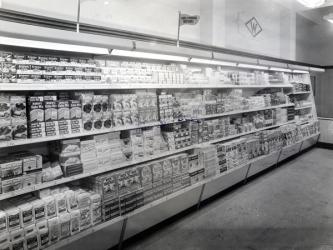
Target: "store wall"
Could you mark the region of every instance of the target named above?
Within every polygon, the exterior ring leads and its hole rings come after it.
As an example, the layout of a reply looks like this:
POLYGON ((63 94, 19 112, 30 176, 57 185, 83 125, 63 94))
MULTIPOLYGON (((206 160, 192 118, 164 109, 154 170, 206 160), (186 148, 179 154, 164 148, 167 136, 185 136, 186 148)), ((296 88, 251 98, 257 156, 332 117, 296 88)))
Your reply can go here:
MULTIPOLYGON (((131 1, 127 0, 81 0, 81 20, 85 22, 133 31, 175 38, 177 34, 178 10, 190 14, 199 14, 202 18, 197 26, 181 26, 181 39, 201 43, 278 57, 294 60, 296 52, 295 41, 295 13, 279 4, 279 1, 255 0, 171 0, 156 0, 152 1, 140 0, 131 1), (253 37, 244 24, 253 17, 257 18, 263 30, 258 36, 253 37)), ((2 7, 42 15, 71 20, 76 20, 76 0, 2 0, 2 7)))

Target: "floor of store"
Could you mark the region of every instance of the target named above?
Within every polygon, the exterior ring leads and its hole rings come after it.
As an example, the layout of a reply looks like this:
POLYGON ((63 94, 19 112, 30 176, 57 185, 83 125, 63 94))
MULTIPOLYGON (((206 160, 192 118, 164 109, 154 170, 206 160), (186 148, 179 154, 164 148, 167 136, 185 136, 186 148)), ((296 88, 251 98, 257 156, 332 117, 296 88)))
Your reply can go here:
POLYGON ((219 249, 303 249, 318 249, 322 250, 333 249, 333 150, 314 148, 306 153, 250 181, 247 185, 241 186, 206 204, 200 210, 192 212, 153 232, 146 233, 125 244, 124 248, 130 250, 155 250, 180 249, 184 250, 219 249))

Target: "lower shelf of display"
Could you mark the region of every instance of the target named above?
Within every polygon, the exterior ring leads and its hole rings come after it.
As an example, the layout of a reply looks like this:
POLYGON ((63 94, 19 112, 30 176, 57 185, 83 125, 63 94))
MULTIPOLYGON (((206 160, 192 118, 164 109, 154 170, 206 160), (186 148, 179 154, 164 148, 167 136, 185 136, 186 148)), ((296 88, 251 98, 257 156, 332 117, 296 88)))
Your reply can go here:
POLYGON ((139 208, 129 213, 115 218, 109 221, 103 222, 97 225, 78 233, 78 234, 66 239, 60 241, 48 247, 47 250, 55 250, 60 248, 63 246, 67 245, 72 242, 74 242, 88 235, 103 229, 114 224, 129 218, 144 211, 159 205, 180 195, 190 191, 203 185, 211 182, 220 178, 224 176, 229 175, 235 171, 244 168, 249 167, 249 165, 253 163, 275 154, 280 151, 284 149, 295 145, 300 142, 305 141, 311 138, 317 137, 321 133, 318 133, 305 138, 300 141, 294 144, 286 146, 279 150, 273 152, 269 154, 260 156, 254 159, 249 160, 247 163, 211 177, 207 178, 202 181, 180 190, 174 193, 168 195, 150 203, 139 208))
POLYGON ((309 106, 295 107, 295 110, 308 109, 313 107, 309 105, 309 106))
MULTIPOLYGON (((2 142, 0 144, 0 148, 12 147, 17 146, 23 145, 40 143, 59 140, 76 138, 80 137, 97 135, 114 132, 143 128, 154 126, 159 126, 167 124, 177 123, 182 121, 173 121, 162 123, 158 121, 157 122, 153 122, 140 125, 136 125, 119 127, 108 129, 95 130, 93 131, 74 134, 63 135, 47 137, 39 138, 31 138, 19 140, 13 140, 2 142)), ((290 107, 295 105, 293 104, 284 104, 280 105, 261 108, 245 110, 232 111, 218 114, 208 115, 198 117, 194 119, 188 119, 190 120, 194 120, 214 118, 240 114, 243 113, 247 113, 266 110, 290 107)))
POLYGON ((293 92, 289 94, 292 95, 298 95, 305 94, 309 94, 312 92, 308 91, 301 91, 299 92, 293 92))
POLYGON ((209 145, 215 143, 226 141, 233 139, 238 138, 242 136, 251 134, 265 130, 270 129, 289 124, 293 124, 294 121, 284 123, 262 128, 230 136, 217 139, 199 144, 195 144, 190 146, 175 150, 163 152, 163 153, 149 157, 146 157, 137 161, 125 162, 115 166, 112 168, 108 167, 100 168, 94 171, 80 174, 69 177, 66 177, 56 180, 39 184, 32 187, 26 188, 19 190, 6 193, 0 195, 0 201, 3 200, 31 192, 40 190, 54 186, 70 182, 92 176, 128 167, 134 165, 139 164, 150 161, 169 156, 179 153, 185 152, 189 150, 203 146, 209 145))

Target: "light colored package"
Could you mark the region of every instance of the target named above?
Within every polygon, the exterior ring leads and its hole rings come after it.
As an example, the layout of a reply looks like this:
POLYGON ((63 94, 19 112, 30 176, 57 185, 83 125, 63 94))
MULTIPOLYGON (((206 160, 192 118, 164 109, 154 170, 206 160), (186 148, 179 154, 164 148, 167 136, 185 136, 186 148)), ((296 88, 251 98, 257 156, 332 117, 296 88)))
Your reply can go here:
POLYGON ((91 225, 91 211, 90 206, 85 207, 81 208, 80 209, 80 230, 83 230, 89 228, 91 225))
POLYGON ((24 244, 25 250, 38 250, 39 248, 39 239, 38 234, 36 231, 30 234, 25 236, 24 240, 24 244))
POLYGON ((75 153, 80 154, 80 139, 72 139, 70 140, 64 140, 59 142, 59 153, 64 154, 73 154, 75 153))
POLYGON ((112 164, 112 159, 110 155, 109 156, 103 157, 98 157, 98 167, 101 168, 106 167, 110 167, 112 164))
POLYGON ((37 230, 37 229, 35 224, 22 228, 24 229, 24 235, 26 236, 31 234, 38 231, 37 230))
POLYGON ((32 202, 34 218, 35 222, 38 222, 46 219, 46 213, 45 204, 43 200, 38 199, 33 202, 32 202))
POLYGON ((33 186, 37 184, 36 174, 35 173, 31 173, 27 174, 27 173, 22 176, 22 187, 23 189, 33 186))
POLYGON ((49 219, 55 217, 57 214, 56 200, 55 200, 54 196, 45 196, 47 197, 43 197, 42 199, 45 204, 46 212, 46 218, 49 219))
POLYGON ((69 236, 70 236, 71 232, 70 227, 70 218, 71 218, 69 213, 66 213, 59 216, 60 233, 60 238, 65 238, 69 236))
POLYGON ((49 231, 47 221, 45 220, 46 221, 39 222, 36 226, 38 235, 39 247, 41 249, 42 249, 46 248, 49 244, 49 231))
POLYGON ((98 203, 92 203, 91 206, 91 221, 92 225, 95 225, 101 222, 102 222, 102 217, 101 206, 101 202, 96 202, 98 203))
POLYGON ((57 214, 59 217, 59 215, 67 212, 67 210, 66 197, 64 193, 60 193, 55 195, 54 196, 56 202, 56 206, 57 214))
POLYGON ((38 198, 42 199, 43 198, 47 197, 51 195, 51 190, 50 188, 46 188, 46 189, 39 190, 38 193, 38 198))
POLYGON ((74 191, 70 190, 66 191, 65 193, 67 208, 68 213, 69 212, 78 208, 78 203, 76 199, 76 197, 74 191))
POLYGON ((0 235, 0 250, 11 250, 12 248, 11 249, 10 237, 9 233, 4 233, 0 235))
POLYGON ((96 170, 97 165, 98 163, 97 159, 92 159, 94 160, 86 160, 82 162, 84 172, 90 172, 96 170))
POLYGON ((10 232, 10 236, 11 242, 13 242, 19 240, 24 239, 24 230, 22 229, 18 229, 14 230, 10 232))
POLYGON ((15 250, 13 249, 20 250, 24 250, 24 238, 20 239, 17 240, 13 241, 12 242, 12 249, 15 250))
POLYGON ((11 157, 8 158, 1 161, 0 162, 0 170, 1 168, 0 177, 3 178, 12 178, 14 177, 22 174, 22 160, 20 159, 15 159, 11 157))
POLYGON ((80 154, 76 154, 72 154, 71 155, 67 154, 66 155, 60 154, 59 157, 59 162, 62 167, 65 167, 74 165, 79 164, 81 163, 81 159, 80 154))
POLYGON ((60 236, 60 230, 59 221, 58 217, 54 217, 56 218, 49 219, 48 222, 49 235, 50 241, 51 244, 57 241, 59 241, 58 240, 60 236))
POLYGON ((3 232, 7 231, 8 227, 7 229, 7 216, 6 212, 0 210, 0 236, 3 232))
POLYGON ((9 231, 14 230, 20 228, 21 224, 21 219, 20 209, 19 209, 16 207, 9 207, 9 208, 5 210, 7 217, 7 227, 9 231))
POLYGON ((107 134, 104 134, 100 135, 95 135, 94 138, 96 144, 96 148, 103 147, 107 147, 109 145, 109 141, 108 136, 105 135, 107 134))
POLYGON ((85 207, 89 207, 91 203, 90 196, 91 195, 87 192, 83 192, 77 195, 78 207, 80 209, 85 207))
POLYGON ((82 162, 91 160, 96 159, 97 156, 96 151, 96 145, 95 140, 85 140, 80 142, 81 152, 81 158, 82 162))
POLYGON ((71 235, 73 235, 79 232, 80 230, 80 210, 72 210, 70 213, 70 225, 71 235))
POLYGON ((20 210, 22 220, 21 221, 21 227, 24 228, 30 225, 34 224, 34 222, 33 207, 31 203, 24 203, 18 207, 20 210))

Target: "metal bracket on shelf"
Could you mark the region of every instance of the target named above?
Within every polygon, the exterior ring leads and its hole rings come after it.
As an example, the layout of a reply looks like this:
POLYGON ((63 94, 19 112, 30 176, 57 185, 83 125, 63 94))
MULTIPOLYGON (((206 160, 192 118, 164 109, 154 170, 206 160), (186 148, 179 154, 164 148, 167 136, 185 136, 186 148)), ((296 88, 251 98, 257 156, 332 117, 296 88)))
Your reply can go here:
POLYGON ((126 217, 123 221, 121 232, 119 239, 118 246, 118 250, 122 250, 123 248, 123 241, 126 229, 128 218, 126 217))
POLYGON ((277 159, 277 161, 275 165, 275 167, 278 167, 278 162, 279 164, 280 158, 283 150, 283 146, 280 150, 279 155, 277 159))
POLYGON ((204 183, 202 186, 199 197, 197 205, 197 209, 200 209, 201 202, 203 194, 205 187, 206 184, 204 183))
POLYGON ((299 153, 301 152, 301 151, 304 140, 302 140, 299 150, 298 154, 299 153))
POLYGON ((247 170, 246 175, 243 182, 245 185, 247 182, 248 176, 250 169, 252 165, 252 163, 250 163, 247 170))

